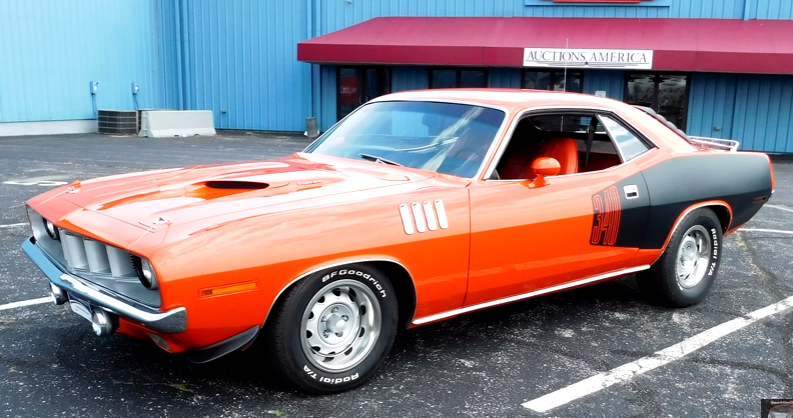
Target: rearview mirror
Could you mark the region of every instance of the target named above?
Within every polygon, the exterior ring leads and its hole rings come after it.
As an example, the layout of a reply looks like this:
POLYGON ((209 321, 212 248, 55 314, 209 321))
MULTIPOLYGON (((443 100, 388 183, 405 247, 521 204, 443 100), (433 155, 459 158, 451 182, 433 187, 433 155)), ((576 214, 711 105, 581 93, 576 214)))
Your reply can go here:
POLYGON ((543 157, 535 159, 531 166, 537 177, 529 185, 530 188, 535 188, 542 187, 548 184, 545 180, 545 176, 554 176, 558 174, 561 168, 560 164, 557 159, 546 157, 543 157))

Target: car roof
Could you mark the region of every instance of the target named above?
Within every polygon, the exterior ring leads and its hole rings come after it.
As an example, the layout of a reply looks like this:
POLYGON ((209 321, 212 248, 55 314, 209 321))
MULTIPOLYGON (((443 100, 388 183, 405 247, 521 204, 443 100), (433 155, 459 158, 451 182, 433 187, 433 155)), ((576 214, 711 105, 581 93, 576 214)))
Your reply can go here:
POLYGON ((560 106, 604 108, 608 109, 621 110, 628 106, 618 101, 586 94, 522 89, 492 88, 482 88, 480 89, 437 89, 406 91, 381 96, 371 101, 414 100, 432 100, 456 102, 463 102, 504 108, 510 111, 515 111, 535 107, 555 107, 560 106))

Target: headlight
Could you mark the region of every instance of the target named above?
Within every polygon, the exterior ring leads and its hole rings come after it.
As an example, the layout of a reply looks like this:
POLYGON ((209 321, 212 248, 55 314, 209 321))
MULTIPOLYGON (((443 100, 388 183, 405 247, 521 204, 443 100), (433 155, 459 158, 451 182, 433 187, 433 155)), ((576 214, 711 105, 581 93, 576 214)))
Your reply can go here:
POLYGON ((49 237, 55 240, 60 240, 58 228, 51 222, 43 218, 42 218, 45 228, 45 230, 49 237))
POLYGON ((158 286, 155 274, 153 268, 148 260, 141 258, 142 257, 133 256, 133 265, 136 273, 142 285, 148 289, 157 289, 158 286))

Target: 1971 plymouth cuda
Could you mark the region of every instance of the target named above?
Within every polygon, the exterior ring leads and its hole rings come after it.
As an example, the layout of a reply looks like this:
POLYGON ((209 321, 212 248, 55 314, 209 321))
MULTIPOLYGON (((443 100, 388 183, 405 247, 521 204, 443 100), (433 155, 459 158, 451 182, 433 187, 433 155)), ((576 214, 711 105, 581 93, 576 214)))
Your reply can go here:
POLYGON ((193 362, 206 362, 258 342, 281 377, 306 393, 331 393, 357 386, 373 375, 389 352, 397 330, 445 320, 469 312, 634 274, 642 290, 652 301, 673 307, 693 306, 704 298, 717 276, 724 237, 751 219, 774 192, 774 179, 769 158, 763 153, 738 152, 736 142, 689 138, 653 112, 611 100, 578 94, 485 89, 416 91, 386 95, 363 105, 299 153, 272 160, 160 170, 79 181, 29 199, 27 209, 34 236, 22 243, 25 252, 49 279, 53 300, 90 320, 97 335, 119 333, 151 340, 164 350, 184 354, 193 362))

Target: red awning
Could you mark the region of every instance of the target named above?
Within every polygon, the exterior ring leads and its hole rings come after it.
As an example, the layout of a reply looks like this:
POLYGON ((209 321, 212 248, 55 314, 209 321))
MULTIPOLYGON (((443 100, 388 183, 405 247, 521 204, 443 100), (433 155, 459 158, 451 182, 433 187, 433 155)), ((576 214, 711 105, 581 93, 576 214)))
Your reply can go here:
POLYGON ((298 60, 317 63, 338 63, 523 67, 524 48, 565 48, 568 41, 570 49, 654 50, 652 69, 690 71, 793 74, 793 20, 661 19, 589 18, 389 17, 374 19, 298 44, 298 60))

